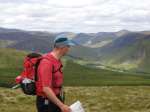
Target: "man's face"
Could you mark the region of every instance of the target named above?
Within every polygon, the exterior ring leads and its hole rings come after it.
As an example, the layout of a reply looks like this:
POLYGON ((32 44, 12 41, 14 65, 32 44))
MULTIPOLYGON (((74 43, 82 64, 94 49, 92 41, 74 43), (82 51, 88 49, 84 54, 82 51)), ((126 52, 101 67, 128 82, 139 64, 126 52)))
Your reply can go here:
POLYGON ((66 55, 69 51, 70 50, 70 46, 66 46, 61 48, 61 52, 62 56, 66 55))

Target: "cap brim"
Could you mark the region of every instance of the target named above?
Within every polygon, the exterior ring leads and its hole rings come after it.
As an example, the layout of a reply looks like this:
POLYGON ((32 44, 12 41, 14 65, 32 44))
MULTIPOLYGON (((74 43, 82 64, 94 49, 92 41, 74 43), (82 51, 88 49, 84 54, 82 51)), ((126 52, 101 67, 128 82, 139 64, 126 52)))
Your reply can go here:
POLYGON ((76 46, 78 44, 72 40, 68 40, 66 43, 66 45, 72 46, 76 46))

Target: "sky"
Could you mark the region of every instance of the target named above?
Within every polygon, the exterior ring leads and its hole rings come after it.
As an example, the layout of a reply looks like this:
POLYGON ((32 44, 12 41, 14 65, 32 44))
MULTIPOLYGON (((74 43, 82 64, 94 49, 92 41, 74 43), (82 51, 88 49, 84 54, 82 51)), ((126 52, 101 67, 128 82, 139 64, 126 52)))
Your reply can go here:
POLYGON ((51 32, 86 32, 90 33, 101 32, 110 32, 118 31, 124 29, 133 31, 137 31, 150 30, 150 0, 0 0, 0 27, 13 28, 28 30, 48 31, 51 32))

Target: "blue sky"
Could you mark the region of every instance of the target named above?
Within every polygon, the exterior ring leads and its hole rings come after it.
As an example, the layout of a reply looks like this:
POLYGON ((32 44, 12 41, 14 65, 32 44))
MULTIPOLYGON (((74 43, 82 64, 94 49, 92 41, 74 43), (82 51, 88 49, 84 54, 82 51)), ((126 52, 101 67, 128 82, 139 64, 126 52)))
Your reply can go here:
POLYGON ((88 32, 117 31, 123 29, 125 29, 133 31, 150 30, 150 1, 148 0, 0 0, 0 27, 16 28, 28 30, 37 30, 55 32, 69 31, 74 32, 88 32))

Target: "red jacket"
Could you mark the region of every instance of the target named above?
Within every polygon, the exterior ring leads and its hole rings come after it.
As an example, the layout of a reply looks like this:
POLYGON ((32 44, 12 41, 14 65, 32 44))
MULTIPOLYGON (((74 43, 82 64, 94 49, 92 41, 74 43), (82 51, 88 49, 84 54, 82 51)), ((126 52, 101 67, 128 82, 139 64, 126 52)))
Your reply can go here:
POLYGON ((41 60, 41 61, 38 67, 38 81, 36 82, 37 94, 39 96, 41 96, 46 97, 46 96, 43 92, 43 87, 48 87, 52 88, 53 92, 57 95, 59 94, 63 83, 63 76, 62 69, 58 70, 59 69, 62 65, 61 61, 56 59, 53 55, 50 54, 52 53, 48 53, 44 55, 45 58, 41 60), (53 69, 53 65, 54 67, 54 71, 56 71, 57 69, 57 72, 53 74, 52 75, 53 69))

